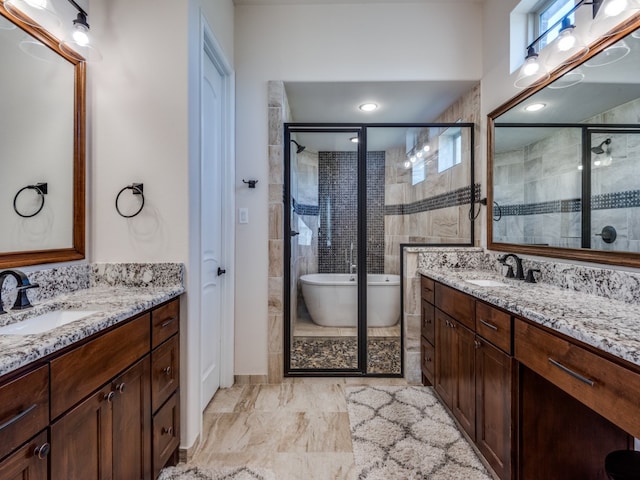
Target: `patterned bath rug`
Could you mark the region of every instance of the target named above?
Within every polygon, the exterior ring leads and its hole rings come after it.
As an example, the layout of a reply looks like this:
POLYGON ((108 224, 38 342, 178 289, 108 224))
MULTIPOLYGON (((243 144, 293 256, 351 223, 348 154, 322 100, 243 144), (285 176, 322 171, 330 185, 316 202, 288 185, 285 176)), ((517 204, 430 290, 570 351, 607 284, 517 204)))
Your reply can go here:
POLYGON ((372 387, 349 387, 345 389, 357 476, 358 480, 416 480, 420 479, 437 480, 491 480, 492 478, 435 395, 431 387, 376 386, 372 387))
POLYGON ((272 472, 248 467, 230 467, 221 469, 209 468, 198 466, 183 464, 173 467, 168 467, 162 470, 157 480, 276 480, 272 472))

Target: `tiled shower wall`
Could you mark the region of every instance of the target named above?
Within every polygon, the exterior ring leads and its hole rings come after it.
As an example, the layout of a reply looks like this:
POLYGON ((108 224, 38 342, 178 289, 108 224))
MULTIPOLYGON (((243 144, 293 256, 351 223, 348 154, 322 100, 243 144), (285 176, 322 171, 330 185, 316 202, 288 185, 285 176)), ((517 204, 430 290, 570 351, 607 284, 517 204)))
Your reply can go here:
MULTIPOLYGON (((581 130, 577 128, 565 128, 544 139, 520 149, 497 154, 494 160, 494 198, 499 204, 502 217, 493 224, 494 242, 546 244, 554 246, 579 248, 581 244, 581 171, 577 168, 581 153, 581 130)), ((614 133, 592 133, 592 146, 610 137, 611 164, 592 167, 591 228, 591 247, 602 250, 640 251, 640 184, 636 174, 640 160, 640 132, 622 134, 614 133), (606 243, 598 235, 606 225, 614 226, 618 235, 614 243, 606 243)), ((636 100, 591 119, 586 123, 601 123, 636 124, 640 114, 640 100, 636 100)), ((604 160, 608 156, 592 154, 591 161, 604 160)))

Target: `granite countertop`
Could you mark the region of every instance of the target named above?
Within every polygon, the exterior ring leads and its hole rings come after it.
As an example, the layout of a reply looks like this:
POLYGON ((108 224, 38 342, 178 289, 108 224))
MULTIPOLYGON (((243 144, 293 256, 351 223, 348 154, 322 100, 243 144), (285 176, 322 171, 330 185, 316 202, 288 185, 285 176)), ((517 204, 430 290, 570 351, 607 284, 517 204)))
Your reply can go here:
POLYGON ((519 280, 509 279, 490 271, 465 269, 431 269, 421 268, 419 272, 437 281, 455 288, 496 306, 567 335, 573 338, 640 366, 640 306, 591 294, 574 291, 542 283, 529 284, 519 280), (488 287, 475 285, 466 281, 470 279, 489 279, 505 283, 507 286, 488 287))
POLYGON ((0 376, 8 373, 131 317, 182 294, 185 289, 180 285, 153 287, 148 286, 140 287, 125 286, 121 287, 102 286, 83 289, 59 295, 52 299, 34 303, 34 307, 20 312, 11 311, 4 315, 0 315, 0 324, 5 325, 54 310, 89 310, 98 312, 79 320, 39 334, 27 335, 0 335, 0 376))

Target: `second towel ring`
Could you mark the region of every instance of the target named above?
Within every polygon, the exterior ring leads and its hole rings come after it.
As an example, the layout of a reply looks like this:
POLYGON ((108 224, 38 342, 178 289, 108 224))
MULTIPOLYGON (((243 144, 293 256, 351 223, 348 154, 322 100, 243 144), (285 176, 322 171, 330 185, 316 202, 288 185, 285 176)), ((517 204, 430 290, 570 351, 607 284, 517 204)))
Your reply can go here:
POLYGON ((13 207, 15 212, 21 217, 25 218, 29 218, 33 217, 42 211, 45 204, 45 199, 44 195, 48 194, 48 183, 38 183, 34 185, 28 185, 20 189, 16 194, 13 200, 13 207), (17 207, 17 201, 20 194, 24 191, 30 189, 35 190, 40 197, 41 201, 39 208, 35 212, 31 214, 24 214, 19 211, 17 207))
POLYGON ((115 202, 115 207, 119 215, 125 218, 131 218, 137 216, 142 210, 144 206, 145 202, 145 198, 143 192, 143 183, 134 183, 134 184, 126 186, 120 190, 116 197, 115 202), (123 214, 119 208, 118 202, 121 195, 124 191, 129 189, 132 190, 133 195, 141 195, 141 204, 138 210, 134 213, 130 215, 123 214))

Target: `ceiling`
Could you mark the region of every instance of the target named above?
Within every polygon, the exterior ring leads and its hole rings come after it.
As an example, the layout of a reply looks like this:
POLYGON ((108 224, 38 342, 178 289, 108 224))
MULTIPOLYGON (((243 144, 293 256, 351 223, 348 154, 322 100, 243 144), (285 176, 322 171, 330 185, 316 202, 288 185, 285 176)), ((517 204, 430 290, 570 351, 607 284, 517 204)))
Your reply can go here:
POLYGON ((355 4, 392 3, 454 3, 479 4, 484 3, 485 0, 447 0, 446 2, 442 0, 347 0, 349 1, 341 0, 234 0, 234 5, 298 5, 321 4, 342 4, 346 3, 355 4))
MULTIPOLYGON (((285 82, 285 88, 294 123, 433 123, 450 105, 476 85, 477 81, 413 81, 409 82, 285 82), (363 112, 357 107, 366 102, 376 103, 379 107, 375 112, 363 112)), ((405 129, 385 129, 377 131, 376 135, 368 139, 368 150, 382 150, 405 142, 405 129)), ((328 140, 329 136, 310 134, 302 138, 305 145, 313 150, 323 150, 329 145, 322 145, 323 139, 328 140)))

